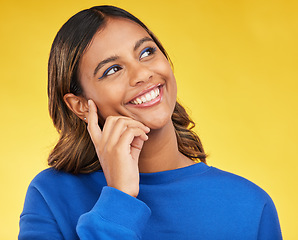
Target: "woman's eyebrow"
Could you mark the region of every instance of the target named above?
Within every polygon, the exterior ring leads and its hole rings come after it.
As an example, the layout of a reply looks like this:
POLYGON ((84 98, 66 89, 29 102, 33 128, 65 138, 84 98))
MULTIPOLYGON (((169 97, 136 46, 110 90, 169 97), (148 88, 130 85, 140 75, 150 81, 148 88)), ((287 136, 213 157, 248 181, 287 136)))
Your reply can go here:
POLYGON ((134 47, 134 51, 136 51, 144 42, 148 41, 152 41, 153 43, 153 39, 149 37, 145 37, 141 39, 136 42, 134 47))
POLYGON ((94 71, 94 76, 97 74, 98 70, 104 66, 104 65, 108 63, 116 60, 119 59, 119 56, 114 56, 107 58, 100 62, 97 66, 94 71))
MULTIPOLYGON (((116 60, 119 59, 119 56, 115 55, 116 56, 112 56, 101 61, 96 67, 94 71, 94 76, 96 75, 100 68, 101 68, 106 64, 108 63, 116 60)), ((147 37, 145 37, 141 39, 136 42, 133 50, 135 51, 145 42, 150 41, 154 42, 152 38, 145 36, 147 37)))

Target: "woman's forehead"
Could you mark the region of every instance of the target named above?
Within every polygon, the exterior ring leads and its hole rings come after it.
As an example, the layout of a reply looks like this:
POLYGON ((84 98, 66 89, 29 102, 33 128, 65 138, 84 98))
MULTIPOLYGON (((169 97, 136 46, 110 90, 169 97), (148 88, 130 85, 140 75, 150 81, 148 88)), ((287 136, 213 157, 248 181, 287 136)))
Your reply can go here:
POLYGON ((103 29, 102 29, 96 33, 92 42, 90 46, 90 50, 92 47, 101 48, 103 51, 112 50, 112 51, 125 46, 125 47, 134 46, 135 42, 142 38, 146 36, 150 37, 146 30, 136 23, 128 19, 120 18, 110 18, 106 23, 103 29))

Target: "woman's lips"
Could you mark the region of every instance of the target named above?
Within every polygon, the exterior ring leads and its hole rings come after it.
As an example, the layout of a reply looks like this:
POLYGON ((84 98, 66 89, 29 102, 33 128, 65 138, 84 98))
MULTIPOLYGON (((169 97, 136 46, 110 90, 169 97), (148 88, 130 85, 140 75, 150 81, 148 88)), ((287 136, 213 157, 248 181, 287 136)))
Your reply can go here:
POLYGON ((146 90, 146 92, 140 95, 140 94, 132 100, 128 103, 136 107, 148 107, 156 104, 161 101, 162 96, 163 92, 163 89, 161 85, 158 85, 148 90, 146 90))

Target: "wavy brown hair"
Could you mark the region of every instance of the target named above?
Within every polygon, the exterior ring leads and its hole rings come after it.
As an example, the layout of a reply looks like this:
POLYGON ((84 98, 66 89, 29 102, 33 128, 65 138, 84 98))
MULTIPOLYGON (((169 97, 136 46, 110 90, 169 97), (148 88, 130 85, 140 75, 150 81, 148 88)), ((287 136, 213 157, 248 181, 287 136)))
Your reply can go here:
MULTIPOLYGON (((60 135, 58 142, 50 154, 48 160, 48 164, 56 169, 72 173, 89 173, 101 169, 99 161, 93 144, 86 127, 86 123, 76 116, 66 105, 62 97, 68 93, 72 93, 78 96, 83 96, 84 94, 78 78, 78 68, 80 60, 85 51, 88 47, 96 32, 104 27, 108 18, 125 18, 135 22, 145 29, 169 61, 171 63, 169 56, 159 41, 155 36, 139 19, 122 9, 112 6, 97 6, 82 11, 70 18, 61 28, 58 32, 53 42, 48 63, 48 88, 49 110, 50 115, 57 130, 60 135)), ((195 125, 181 105, 177 101, 172 117, 176 133, 179 151, 192 160, 206 162, 206 155, 200 140, 196 134, 192 129, 195 125)), ((99 121, 99 125, 102 127, 103 123, 99 121)))

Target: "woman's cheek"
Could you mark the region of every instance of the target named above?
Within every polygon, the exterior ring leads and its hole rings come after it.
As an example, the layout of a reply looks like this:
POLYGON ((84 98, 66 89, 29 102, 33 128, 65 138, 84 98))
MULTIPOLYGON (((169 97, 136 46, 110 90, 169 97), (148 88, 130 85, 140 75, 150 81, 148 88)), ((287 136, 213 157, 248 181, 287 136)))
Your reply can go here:
POLYGON ((171 79, 175 79, 173 73, 171 66, 167 59, 165 57, 161 56, 158 60, 155 61, 154 66, 154 72, 155 72, 164 77, 165 77, 167 81, 169 77, 171 79))
MULTIPOLYGON (((103 84, 97 92, 96 96, 94 96, 96 100, 95 101, 97 106, 101 113, 103 118, 105 118, 111 115, 118 115, 120 109, 124 103, 125 99, 125 94, 126 88, 121 84, 114 83, 111 83, 115 81, 112 81, 108 84, 103 84)), ((121 82, 121 79, 117 79, 119 83, 121 82)))

